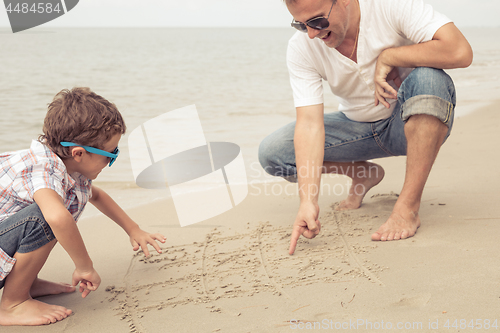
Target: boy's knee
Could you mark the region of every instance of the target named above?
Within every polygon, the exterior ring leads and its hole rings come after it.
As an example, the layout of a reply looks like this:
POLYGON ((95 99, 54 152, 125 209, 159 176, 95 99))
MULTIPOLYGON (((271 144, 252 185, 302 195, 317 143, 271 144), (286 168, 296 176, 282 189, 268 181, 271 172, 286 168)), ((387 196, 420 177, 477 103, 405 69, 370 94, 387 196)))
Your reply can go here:
POLYGON ((45 219, 40 209, 37 204, 32 204, 23 210, 24 217, 20 221, 23 226, 22 233, 20 233, 20 240, 16 252, 23 253, 31 252, 44 246, 49 243, 55 244, 56 240, 55 236, 51 228, 45 219))

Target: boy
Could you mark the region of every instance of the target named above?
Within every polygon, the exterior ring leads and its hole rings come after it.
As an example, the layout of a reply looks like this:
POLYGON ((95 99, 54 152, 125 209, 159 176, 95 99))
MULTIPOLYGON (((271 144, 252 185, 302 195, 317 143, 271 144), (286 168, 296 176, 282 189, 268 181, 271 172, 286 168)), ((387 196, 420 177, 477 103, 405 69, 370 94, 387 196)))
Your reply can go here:
POLYGON ((166 237, 160 234, 150 234, 140 229, 107 194, 92 183, 105 166, 113 164, 119 153, 118 143, 126 128, 123 120, 115 105, 86 88, 76 88, 59 92, 49 106, 43 128, 43 132, 38 141, 33 141, 30 149, 0 155, 0 286, 3 290, 0 306, 0 325, 38 325, 54 323, 67 317, 72 311, 61 306, 51 305, 32 299, 37 296, 73 292, 78 284, 83 297, 97 289, 101 281, 88 254, 75 222, 80 216, 88 200, 129 234, 133 250, 141 249, 148 255, 147 243, 161 253, 158 241, 164 244, 166 237), (72 285, 55 283, 39 279, 37 275, 56 242, 60 243, 76 265, 72 278, 72 285))

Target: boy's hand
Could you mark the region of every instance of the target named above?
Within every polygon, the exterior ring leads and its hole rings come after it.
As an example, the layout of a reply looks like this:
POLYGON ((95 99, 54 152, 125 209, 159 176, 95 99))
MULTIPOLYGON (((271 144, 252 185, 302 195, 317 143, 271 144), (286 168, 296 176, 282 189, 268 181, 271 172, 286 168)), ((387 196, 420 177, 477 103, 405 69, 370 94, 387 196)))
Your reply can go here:
POLYGON ((90 202, 95 206, 103 213, 117 223, 129 236, 134 252, 141 248, 146 256, 149 256, 149 252, 147 246, 149 244, 153 246, 159 254, 162 252, 157 242, 165 243, 166 237, 161 234, 150 234, 142 230, 117 204, 105 191, 93 185, 92 188, 92 195, 90 202))
POLYGON ((159 241, 164 244, 167 238, 163 235, 158 233, 154 234, 150 234, 146 232, 139 228, 138 228, 130 233, 130 240, 134 251, 137 251, 140 247, 144 253, 146 257, 150 255, 147 245, 149 244, 155 248, 158 253, 162 253, 159 244, 155 241, 159 241))
POLYGON ((101 279, 97 272, 93 268, 88 271, 83 271, 76 269, 73 274, 72 281, 72 285, 76 287, 79 283, 79 290, 82 294, 82 298, 85 298, 91 291, 95 291, 99 286, 101 282, 101 279))

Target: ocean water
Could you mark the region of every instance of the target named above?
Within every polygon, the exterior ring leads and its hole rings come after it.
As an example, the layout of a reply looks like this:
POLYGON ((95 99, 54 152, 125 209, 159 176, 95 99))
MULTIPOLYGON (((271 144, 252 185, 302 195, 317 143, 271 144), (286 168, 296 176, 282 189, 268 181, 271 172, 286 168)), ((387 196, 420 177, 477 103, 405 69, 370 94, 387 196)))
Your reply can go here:
MULTIPOLYGON (((196 105, 207 141, 226 141, 236 143, 241 147, 249 181, 269 181, 258 168, 257 151, 260 141, 271 132, 294 119, 295 113, 285 60, 287 42, 294 32, 291 28, 196 28, 189 29, 161 28, 117 28, 113 29, 91 28, 40 28, 14 34, 7 29, 0 30, 0 112, 2 128, 0 132, 0 152, 27 148, 32 140, 40 134, 47 105, 59 90, 76 86, 87 86, 117 105, 127 123, 128 133, 148 120, 164 113, 192 104, 196 105)), ((474 62, 469 68, 448 71, 455 81, 458 97, 457 116, 463 116, 479 106, 490 103, 496 99, 500 86, 500 39, 491 36, 498 36, 500 28, 464 28, 463 31, 474 49, 474 62)), ((113 167, 102 172, 97 183, 115 192, 125 205, 142 204, 169 194, 137 189, 132 174, 125 135, 120 143, 121 155, 113 167)), ((326 88, 325 101, 326 111, 336 111, 337 99, 326 88)))

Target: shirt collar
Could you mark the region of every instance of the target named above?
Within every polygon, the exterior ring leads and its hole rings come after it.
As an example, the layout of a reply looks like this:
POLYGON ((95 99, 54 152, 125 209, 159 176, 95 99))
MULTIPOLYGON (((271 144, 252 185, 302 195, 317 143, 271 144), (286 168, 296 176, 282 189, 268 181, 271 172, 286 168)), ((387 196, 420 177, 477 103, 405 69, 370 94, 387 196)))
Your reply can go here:
POLYGON ((65 165, 61 158, 56 154, 46 145, 36 140, 33 140, 30 148, 35 155, 44 157, 52 160, 56 160, 57 164, 63 169, 68 176, 68 186, 70 189, 75 187, 77 183, 81 186, 87 186, 91 184, 91 180, 81 174, 77 172, 73 172, 72 174, 67 173, 67 170, 65 165))

